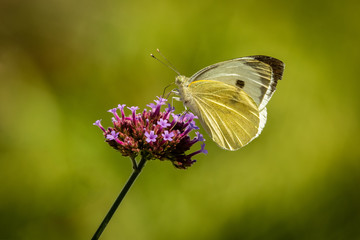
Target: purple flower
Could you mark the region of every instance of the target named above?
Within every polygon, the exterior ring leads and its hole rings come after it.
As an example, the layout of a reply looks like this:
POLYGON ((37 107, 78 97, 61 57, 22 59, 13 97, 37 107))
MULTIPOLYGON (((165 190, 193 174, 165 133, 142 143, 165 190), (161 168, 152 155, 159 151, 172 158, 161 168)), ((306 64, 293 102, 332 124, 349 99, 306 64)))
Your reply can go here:
POLYGON ((176 109, 170 105, 172 104, 168 103, 168 108, 165 109, 166 112, 164 116, 164 119, 168 119, 170 114, 171 113, 176 109))
POLYGON ((157 120, 157 124, 161 126, 162 128, 166 128, 170 126, 171 124, 167 122, 169 121, 162 119, 161 118, 158 122, 157 120))
POLYGON ((133 107, 128 108, 130 107, 127 108, 133 112, 131 113, 136 113, 136 109, 137 110, 140 108, 137 106, 131 106, 133 107))
POLYGON ((126 104, 118 104, 118 108, 119 110, 123 110, 125 108, 126 104))
POLYGON ((169 102, 168 104, 168 108, 164 109, 166 110, 164 111, 171 112, 175 110, 174 106, 173 108, 169 102))
POLYGON ((196 118, 198 117, 193 114, 194 113, 188 112, 187 112, 182 116, 184 117, 184 121, 187 120, 191 121, 195 118, 196 118))
POLYGON ((109 140, 114 140, 118 137, 119 133, 120 132, 115 132, 114 130, 112 131, 111 132, 111 133, 106 135, 106 139, 109 140))
POLYGON ((152 108, 153 112, 153 116, 159 115, 161 106, 165 104, 167 100, 168 99, 165 99, 161 97, 157 97, 158 99, 159 100, 154 100, 154 101, 156 104, 155 108, 152 108))
POLYGON ((205 143, 204 143, 202 144, 201 145, 201 149, 199 153, 202 153, 207 154, 208 152, 205 148, 205 143))
POLYGON ((136 106, 131 106, 133 107, 128 108, 130 107, 127 108, 132 111, 132 116, 134 123, 136 120, 136 110, 137 110, 140 108, 136 106))
POLYGON ((200 128, 198 127, 197 127, 194 121, 191 121, 189 124, 189 125, 191 128, 196 130, 200 128))
POLYGON ((184 132, 180 133, 183 135, 185 135, 190 134, 188 133, 194 129, 190 126, 191 125, 186 124, 184 125, 187 126, 184 132))
POLYGON ((156 142, 157 135, 153 133, 155 132, 154 131, 150 131, 150 133, 146 132, 145 131, 146 140, 148 143, 152 142, 156 142))
POLYGON ((109 110, 108 111, 108 112, 113 113, 115 116, 117 109, 118 108, 113 108, 109 110))
POLYGON ((165 99, 161 97, 157 97, 158 99, 159 100, 154 100, 154 101, 157 105, 161 105, 160 106, 165 104, 167 100, 168 99, 165 99))
POLYGON ((171 161, 176 168, 185 169, 191 166, 196 161, 191 158, 200 153, 206 153, 203 143, 200 150, 190 152, 194 144, 205 140, 201 134, 192 130, 197 128, 193 119, 197 117, 190 113, 185 113, 177 115, 173 113, 175 109, 170 105, 162 113, 161 108, 167 101, 166 99, 159 97, 155 101, 156 104, 152 103, 148 105, 152 111, 145 110, 140 113, 135 112, 140 108, 134 106, 128 108, 131 112, 127 117, 125 114, 125 105, 120 105, 116 108, 109 110, 115 116, 112 118, 113 126, 106 129, 101 125, 100 120, 96 121, 94 125, 98 126, 103 132, 106 142, 112 147, 124 156, 130 156, 133 160, 138 156, 146 157, 148 160, 152 159, 167 160, 171 161), (117 114, 117 109, 121 110, 121 119, 117 114), (168 118, 172 115, 172 120, 168 118), (197 134, 194 137, 189 136, 197 134), (160 141, 157 140, 160 136, 160 141))
POLYGON ((101 120, 98 120, 94 123, 92 124, 98 126, 104 133, 106 131, 101 124, 101 120))
POLYGON ((113 114, 117 120, 121 120, 120 119, 116 111, 117 111, 117 108, 113 108, 113 109, 108 110, 108 112, 113 113, 113 114))
POLYGON ((198 141, 204 142, 206 140, 204 139, 202 134, 198 132, 194 133, 196 134, 196 137, 198 141))
POLYGON ((172 115, 174 121, 177 122, 179 120, 180 114, 176 114, 172 113, 171 115, 172 115))
POLYGON ((201 146, 201 149, 195 152, 194 152, 188 156, 192 156, 191 157, 200 153, 207 154, 208 152, 205 148, 205 144, 204 142, 201 146))
POLYGON ((126 105, 124 104, 120 105, 122 104, 118 104, 118 108, 121 112, 122 119, 124 120, 125 116, 124 109, 126 105))
POLYGON ((173 139, 171 138, 173 138, 175 134, 172 132, 169 133, 166 129, 162 135, 164 140, 168 141, 172 141, 173 139))
POLYGON ((150 107, 154 112, 156 108, 156 105, 153 103, 151 103, 147 105, 146 106, 150 107))

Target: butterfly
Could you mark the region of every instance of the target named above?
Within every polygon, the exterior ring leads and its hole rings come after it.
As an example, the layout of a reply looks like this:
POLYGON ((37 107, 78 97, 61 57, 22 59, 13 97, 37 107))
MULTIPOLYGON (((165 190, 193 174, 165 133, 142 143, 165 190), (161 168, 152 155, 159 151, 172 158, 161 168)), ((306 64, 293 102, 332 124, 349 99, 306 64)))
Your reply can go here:
POLYGON ((176 77, 175 83, 178 87, 176 92, 180 97, 184 105, 197 115, 202 126, 207 133, 212 139, 216 143, 223 149, 234 151, 246 145, 254 139, 259 136, 265 125, 267 117, 267 113, 266 106, 276 89, 277 83, 282 78, 284 67, 284 63, 276 58, 260 55, 256 55, 229 60, 211 65, 202 69, 189 78, 182 75, 176 77))

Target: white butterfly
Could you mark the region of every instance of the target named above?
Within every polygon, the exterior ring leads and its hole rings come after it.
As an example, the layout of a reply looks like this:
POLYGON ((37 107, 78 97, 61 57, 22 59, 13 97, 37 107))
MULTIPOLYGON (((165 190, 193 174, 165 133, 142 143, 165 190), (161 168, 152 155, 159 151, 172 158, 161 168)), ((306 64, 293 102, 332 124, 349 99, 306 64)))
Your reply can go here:
POLYGON ((234 59, 214 64, 202 69, 189 78, 179 75, 175 81, 179 88, 177 92, 186 107, 188 107, 194 114, 198 116, 202 126, 212 139, 221 147, 227 150, 236 150, 246 145, 260 134, 265 125, 267 116, 266 105, 275 91, 277 83, 282 77, 284 66, 283 62, 277 59, 266 56, 259 55, 234 59))

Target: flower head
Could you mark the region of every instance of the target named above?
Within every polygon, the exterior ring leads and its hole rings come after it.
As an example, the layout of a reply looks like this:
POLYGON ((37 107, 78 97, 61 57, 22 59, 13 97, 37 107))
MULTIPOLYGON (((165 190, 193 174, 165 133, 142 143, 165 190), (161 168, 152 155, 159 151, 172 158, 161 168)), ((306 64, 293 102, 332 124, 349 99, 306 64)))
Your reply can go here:
POLYGON ((141 113, 135 113, 139 108, 135 106, 128 108, 131 112, 127 118, 124 113, 125 105, 118 105, 118 107, 108 111, 114 114, 113 122, 114 126, 107 129, 103 128, 99 120, 93 124, 97 126, 104 132, 105 141, 112 147, 120 152, 124 156, 129 156, 134 158, 140 155, 147 157, 149 159, 170 160, 176 168, 185 169, 193 164, 197 160, 193 160, 192 157, 200 153, 208 153, 205 149, 205 144, 201 144, 201 149, 191 153, 186 153, 191 149, 195 143, 206 141, 200 133, 196 132, 196 136, 192 138, 189 134, 195 129, 198 129, 194 121, 197 117, 191 113, 175 114, 173 113, 175 109, 170 105, 161 113, 161 108, 168 100, 160 97, 159 96, 155 102, 146 106, 151 107, 150 111, 146 109, 141 113), (118 115, 116 111, 118 108, 121 113, 121 119, 118 115))

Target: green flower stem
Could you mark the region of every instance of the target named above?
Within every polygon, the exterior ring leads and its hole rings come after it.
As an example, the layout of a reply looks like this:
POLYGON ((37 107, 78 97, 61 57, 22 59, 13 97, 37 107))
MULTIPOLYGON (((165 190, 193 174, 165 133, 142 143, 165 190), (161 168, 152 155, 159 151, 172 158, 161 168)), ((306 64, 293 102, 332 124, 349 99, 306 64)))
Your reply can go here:
POLYGON ((99 238, 114 214, 121 202, 137 177, 141 171, 147 160, 146 156, 142 156, 142 158, 138 165, 135 167, 134 165, 134 170, 132 174, 125 185, 117 198, 97 230, 91 240, 95 240, 99 239, 99 238))

